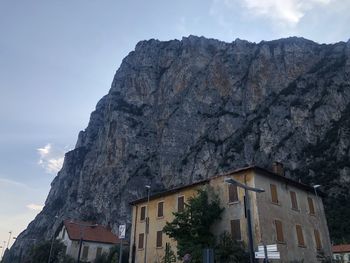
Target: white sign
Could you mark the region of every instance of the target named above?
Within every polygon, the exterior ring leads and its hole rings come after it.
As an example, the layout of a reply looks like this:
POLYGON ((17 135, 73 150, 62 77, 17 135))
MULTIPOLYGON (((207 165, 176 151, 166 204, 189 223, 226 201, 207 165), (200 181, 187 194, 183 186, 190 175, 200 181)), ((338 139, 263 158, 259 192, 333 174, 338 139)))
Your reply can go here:
POLYGON ((118 234, 119 239, 123 239, 125 238, 126 226, 127 225, 119 225, 119 229, 118 234))
MULTIPOLYGON (((280 259, 280 252, 269 252, 267 253, 268 259, 280 259)), ((260 258, 265 259, 265 255, 263 251, 258 251, 260 252, 255 252, 255 258, 260 258)))
MULTIPOLYGON (((277 251, 277 244, 272 244, 274 245, 267 245, 266 247, 268 252, 269 251, 277 251)), ((264 251, 264 246, 258 246, 258 251, 261 252, 259 251, 264 251)))

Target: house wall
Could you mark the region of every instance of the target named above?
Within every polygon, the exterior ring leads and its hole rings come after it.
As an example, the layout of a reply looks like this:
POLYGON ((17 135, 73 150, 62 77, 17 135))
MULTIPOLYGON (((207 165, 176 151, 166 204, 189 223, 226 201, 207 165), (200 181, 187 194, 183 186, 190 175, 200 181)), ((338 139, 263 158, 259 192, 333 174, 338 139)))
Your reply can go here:
POLYGON ((303 260, 309 262, 317 262, 317 254, 316 243, 313 229, 317 229, 320 233, 320 237, 323 251, 327 256, 331 256, 331 245, 322 200, 313 193, 301 189, 288 184, 285 182, 257 174, 255 177, 255 185, 266 190, 266 192, 256 195, 257 201, 256 203, 257 207, 258 218, 260 226, 260 238, 256 239, 258 244, 278 244, 278 249, 281 255, 281 262, 299 261, 303 260), (278 243, 276 240, 276 232, 274 220, 281 220, 283 230, 284 242, 278 243), (296 230, 296 223, 302 226, 305 247, 300 247, 298 244, 296 230), (279 203, 277 204, 272 203, 271 198, 270 184, 276 184, 279 203), (295 191, 297 198, 298 210, 292 209, 290 191, 295 191), (310 215, 307 197, 311 197, 314 203, 315 215, 310 215))
MULTIPOLYGON (((185 204, 189 198, 196 195, 198 189, 203 187, 199 185, 192 188, 184 189, 168 196, 155 199, 150 201, 149 206, 149 233, 147 239, 147 262, 155 263, 156 262, 161 262, 162 257, 164 256, 165 244, 169 243, 176 256, 176 244, 175 240, 171 239, 165 234, 163 232, 162 241, 163 247, 157 248, 156 244, 156 232, 162 230, 166 223, 172 221, 174 217, 172 213, 177 211, 177 198, 180 196, 185 196, 185 204), (164 201, 164 216, 160 218, 157 218, 157 209, 159 201, 164 201)), ((141 221, 140 219, 142 206, 147 206, 147 201, 133 206, 132 229, 131 228, 130 254, 129 262, 132 262, 132 257, 133 245, 135 245, 135 262, 138 263, 144 262, 144 258, 145 248, 141 249, 138 248, 139 234, 141 233, 145 233, 145 228, 146 224, 145 220, 141 221)))
MULTIPOLYGON (((109 254, 110 249, 115 245, 105 243, 93 242, 84 241, 82 242, 81 257, 81 261, 84 262, 93 262, 96 258, 97 249, 100 248, 102 249, 102 254, 105 253, 109 254), (83 250, 84 246, 88 246, 89 248, 88 253, 88 257, 87 258, 83 258, 83 250)), ((65 235, 63 237, 63 233, 65 229, 64 225, 56 238, 60 239, 66 247, 66 255, 68 255, 74 258, 75 259, 77 259, 79 250, 79 241, 73 240, 70 239, 68 235, 67 231, 65 231, 65 235)))
POLYGON ((337 262, 346 263, 350 263, 350 252, 346 252, 344 253, 335 253, 334 252, 333 257, 336 261, 337 262))

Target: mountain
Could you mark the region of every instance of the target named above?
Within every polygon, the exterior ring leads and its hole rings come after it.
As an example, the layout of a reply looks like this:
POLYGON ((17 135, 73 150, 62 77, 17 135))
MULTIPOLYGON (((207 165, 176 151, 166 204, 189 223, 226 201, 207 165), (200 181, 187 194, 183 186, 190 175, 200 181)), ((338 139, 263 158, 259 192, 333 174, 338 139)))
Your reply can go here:
POLYGON ((290 38, 254 43, 238 39, 231 43, 200 37, 190 36, 180 40, 164 41, 152 40, 139 42, 124 60, 115 75, 109 93, 100 100, 91 116, 88 127, 79 134, 75 149, 67 153, 62 169, 53 181, 43 210, 18 238, 9 254, 18 254, 21 246, 32 243, 31 238, 39 240, 50 238, 63 218, 77 218, 110 225, 115 231, 119 223, 130 222, 130 212, 129 201, 145 195, 144 185, 151 184, 152 190, 157 191, 203 179, 225 171, 253 164, 269 168, 273 161, 281 161, 286 167, 286 176, 311 184, 321 184, 326 196, 325 205, 332 238, 336 243, 344 239, 350 242, 350 135, 350 41, 331 44, 320 44, 301 38, 290 38))

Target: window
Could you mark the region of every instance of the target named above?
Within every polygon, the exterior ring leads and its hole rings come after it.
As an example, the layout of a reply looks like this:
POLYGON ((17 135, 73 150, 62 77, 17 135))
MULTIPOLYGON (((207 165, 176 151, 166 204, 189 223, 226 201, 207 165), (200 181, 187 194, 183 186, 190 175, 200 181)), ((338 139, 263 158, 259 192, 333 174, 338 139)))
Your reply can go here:
POLYGON ((278 204, 278 198, 277 189, 276 185, 272 184, 270 184, 271 196, 271 201, 274 203, 278 204))
POLYGON ((292 209, 297 210, 298 210, 298 206, 296 194, 295 192, 291 191, 290 194, 291 199, 292 209))
POLYGON ((311 215, 315 215, 315 212, 313 200, 311 197, 308 197, 309 212, 311 215))
POLYGON ((164 213, 163 215, 164 202, 159 202, 158 205, 157 213, 157 217, 163 217, 164 213))
POLYGON ((96 254, 96 258, 100 256, 101 256, 102 252, 102 248, 101 247, 97 247, 96 254))
POLYGON ((303 238, 303 233, 301 225, 296 225, 296 231, 298 243, 299 246, 305 247, 304 236, 303 238))
POLYGON ((146 216, 146 206, 142 206, 141 208, 141 212, 140 219, 141 221, 145 220, 146 216))
POLYGON ((229 198, 229 202, 237 202, 238 200, 238 192, 237 185, 235 185, 229 184, 228 186, 229 198))
POLYGON ((238 219, 234 220, 231 220, 231 233, 232 239, 237 240, 241 240, 241 235, 240 220, 238 219))
POLYGON ((87 259, 88 257, 89 247, 88 246, 84 246, 83 248, 83 252, 82 257, 83 259, 87 259))
POLYGON ((162 231, 157 231, 156 242, 156 247, 158 248, 162 247, 162 235, 163 235, 162 231))
POLYGON ((320 238, 320 234, 318 230, 316 228, 314 231, 314 235, 315 239, 316 247, 317 250, 321 250, 322 248, 321 240, 320 238))
POLYGON ((139 236, 138 248, 141 249, 143 249, 144 245, 144 233, 140 233, 139 236))
POLYGON ((284 242, 284 238, 283 231, 282 222, 279 220, 275 220, 276 237, 276 241, 282 243, 284 242))
POLYGON ((179 196, 178 199, 178 212, 182 212, 184 209, 184 196, 179 196))

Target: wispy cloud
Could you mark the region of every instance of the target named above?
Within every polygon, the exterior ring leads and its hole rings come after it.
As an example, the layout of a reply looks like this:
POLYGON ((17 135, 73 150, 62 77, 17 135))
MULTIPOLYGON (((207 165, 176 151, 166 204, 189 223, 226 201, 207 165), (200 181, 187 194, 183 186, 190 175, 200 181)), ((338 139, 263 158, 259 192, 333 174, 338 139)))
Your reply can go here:
POLYGON ((0 186, 8 187, 9 186, 13 186, 21 188, 30 189, 27 185, 23 184, 23 183, 8 179, 4 178, 0 178, 0 186))
POLYGON ((44 206, 42 205, 35 204, 31 203, 31 204, 26 205, 27 208, 33 211, 37 211, 40 212, 42 210, 44 206))
POLYGON ((53 148, 51 143, 49 143, 44 146, 45 147, 39 148, 37 150, 40 157, 38 163, 38 164, 44 168, 47 173, 54 174, 58 172, 62 167, 64 159, 64 151, 60 149, 53 148))
MULTIPOLYGON (((232 9, 236 9, 239 4, 244 10, 248 11, 248 14, 257 17, 262 17, 282 25, 284 26, 295 27, 300 21, 307 12, 311 10, 320 6, 324 6, 338 0, 213 0, 212 7, 210 11, 211 15, 215 14, 216 6, 221 5, 227 8, 232 9)), ((218 19, 222 20, 221 15, 218 19)))

